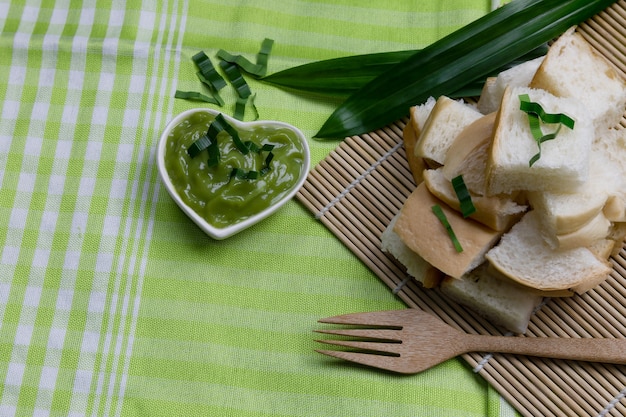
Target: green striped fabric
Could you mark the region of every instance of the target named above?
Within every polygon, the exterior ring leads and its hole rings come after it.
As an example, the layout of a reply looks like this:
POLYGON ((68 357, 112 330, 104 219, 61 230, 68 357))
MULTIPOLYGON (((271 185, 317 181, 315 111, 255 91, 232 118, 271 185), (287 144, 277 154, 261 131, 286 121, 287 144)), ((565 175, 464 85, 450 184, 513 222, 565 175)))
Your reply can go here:
MULTIPOLYGON (((200 90, 191 56, 202 49, 212 58, 219 48, 253 58, 264 38, 275 39, 268 72, 315 60, 361 53, 420 48, 488 12, 492 2, 484 0, 381 1, 377 0, 200 0, 0 1, 0 416, 514 416, 512 408, 461 360, 453 359, 421 374, 404 377, 347 365, 315 353, 314 331, 317 319, 342 313, 406 307, 367 268, 300 204, 291 200, 277 215, 225 241, 213 241, 205 235, 178 209, 162 187, 156 171, 155 148, 161 129, 177 113, 202 104, 174 99, 175 90, 200 90)), ((337 103, 288 92, 248 79, 260 117, 291 123, 304 131, 310 142, 313 166, 324 158, 338 143, 310 139, 337 103)), ((232 114, 236 97, 234 90, 224 89, 224 112, 232 114)))

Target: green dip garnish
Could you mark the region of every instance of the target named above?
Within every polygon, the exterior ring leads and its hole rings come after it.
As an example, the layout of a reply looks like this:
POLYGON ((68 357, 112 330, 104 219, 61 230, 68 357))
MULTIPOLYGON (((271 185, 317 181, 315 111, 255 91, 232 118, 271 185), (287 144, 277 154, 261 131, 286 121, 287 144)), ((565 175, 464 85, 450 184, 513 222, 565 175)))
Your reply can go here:
POLYGON ((300 177, 305 156, 300 141, 293 131, 285 127, 255 124, 249 128, 236 128, 241 141, 246 142, 250 141, 261 149, 265 145, 273 145, 271 152, 274 157, 268 158, 268 151, 252 151, 245 154, 240 151, 231 137, 225 130, 216 135, 219 149, 219 163, 209 163, 209 150, 204 150, 192 158, 186 150, 206 134, 215 118, 214 114, 198 112, 183 121, 173 129, 166 144, 165 157, 165 167, 178 194, 185 203, 214 227, 221 228, 238 223, 268 208, 289 192, 300 177), (244 175, 232 175, 236 173, 256 172, 261 173, 255 178, 249 178, 244 175))

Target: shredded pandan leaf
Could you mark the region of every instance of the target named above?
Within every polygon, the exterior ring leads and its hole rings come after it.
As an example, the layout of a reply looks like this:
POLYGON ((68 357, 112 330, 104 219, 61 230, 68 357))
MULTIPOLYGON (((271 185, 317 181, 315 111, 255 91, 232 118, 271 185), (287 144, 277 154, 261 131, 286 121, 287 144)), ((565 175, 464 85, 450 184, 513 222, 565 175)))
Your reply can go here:
POLYGON ((441 206, 437 205, 433 205, 431 209, 435 215, 440 221, 445 228, 457 252, 459 253, 463 251, 463 249, 446 216, 441 206))
POLYGON ((258 178, 259 176, 259 172, 254 170, 246 171, 240 168, 233 168, 230 175, 230 179, 235 178, 242 180, 253 180, 258 178))
POLYGON ((461 212, 464 218, 468 217, 476 211, 476 209, 472 201, 471 196, 464 182, 462 175, 459 175, 451 180, 453 187, 459 201, 460 205, 461 212))
POLYGON ((233 117, 239 120, 243 120, 245 115, 245 110, 248 100, 251 95, 251 91, 249 87, 237 65, 231 63, 227 61, 221 61, 220 66, 224 71, 227 77, 237 92, 238 98, 235 107, 235 111, 233 117))
POLYGON ((217 141, 214 141, 208 149, 209 156, 207 160, 207 164, 209 167, 213 167, 218 165, 221 159, 221 156, 217 141))
POLYGON ((217 52, 216 56, 224 61, 228 62, 237 66, 246 72, 257 77, 261 77, 265 75, 267 71, 267 65, 274 41, 266 38, 262 43, 261 48, 256 57, 256 64, 241 55, 233 55, 222 49, 217 52))
POLYGON ((248 98, 248 103, 251 107, 254 113, 254 117, 253 120, 258 120, 259 118, 259 113, 255 103, 256 96, 256 92, 249 97, 248 98))
POLYGON ((231 174, 231 178, 236 175, 237 178, 256 179, 260 175, 265 175, 270 169, 270 164, 274 156, 273 151, 275 145, 269 144, 264 144, 260 146, 251 141, 242 141, 236 129, 228 123, 220 112, 215 118, 209 127, 206 134, 202 136, 189 146, 187 152, 192 159, 207 148, 209 155, 208 162, 208 166, 216 166, 219 162, 221 157, 218 145, 218 134, 223 131, 227 133, 233 141, 238 150, 244 155, 253 152, 259 153, 264 152, 268 152, 263 167, 260 172, 254 171, 245 172, 236 167, 231 174))
POLYGON ((233 117, 239 120, 244 120, 245 116, 245 111, 248 101, 251 96, 243 98, 239 97, 237 98, 233 115, 233 117))
POLYGON ((221 113, 216 116, 216 117, 209 128, 209 132, 207 134, 210 138, 212 137, 217 138, 217 134, 222 131, 226 131, 233 141, 238 150, 243 154, 249 153, 250 149, 246 145, 240 138, 238 133, 236 129, 229 124, 221 113))
POLYGON ((261 174, 264 175, 271 169, 270 164, 274 157, 274 155, 272 151, 270 150, 264 162, 264 166, 261 171, 261 174))
POLYGON ((246 98, 251 95, 251 91, 249 87, 237 65, 231 63, 227 61, 221 61, 220 66, 224 71, 227 77, 237 92, 239 98, 246 98))
POLYGON ((203 84, 207 86, 212 96, 216 102, 218 106, 223 106, 225 103, 224 99, 220 96, 219 92, 214 87, 209 80, 207 80, 201 72, 197 72, 196 74, 198 78, 203 84))
POLYGON ((208 96, 198 92, 192 91, 184 91, 176 90, 175 94, 175 98, 190 100, 202 101, 208 103, 219 105, 221 104, 216 98, 208 96))
POLYGON ((201 80, 206 83, 213 91, 218 91, 225 87, 226 83, 225 81, 216 70, 209 58, 203 51, 200 51, 191 58, 196 64, 199 70, 199 74, 202 76, 201 80))
POLYGON ((529 166, 533 166, 541 157, 541 144, 549 140, 555 139, 563 126, 574 129, 575 121, 567 115, 560 113, 547 113, 539 103, 530 101, 528 94, 523 94, 519 96, 520 102, 520 109, 528 114, 529 126, 532 134, 538 146, 538 152, 529 160, 529 166), (541 122, 548 124, 558 124, 556 130, 549 134, 544 134, 541 128, 541 122))
POLYGON ((192 158, 194 158, 201 152, 206 149, 211 145, 212 141, 206 136, 208 135, 203 135, 197 140, 188 147, 187 151, 188 155, 192 158))

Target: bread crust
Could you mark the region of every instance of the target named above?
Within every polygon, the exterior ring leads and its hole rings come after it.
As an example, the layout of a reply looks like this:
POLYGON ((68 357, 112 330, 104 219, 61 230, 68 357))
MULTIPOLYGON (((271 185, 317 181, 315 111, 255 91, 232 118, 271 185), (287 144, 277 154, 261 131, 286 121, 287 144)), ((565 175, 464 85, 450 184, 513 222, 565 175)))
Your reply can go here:
POLYGON ((502 233, 498 232, 470 219, 463 218, 460 214, 432 195, 422 182, 408 198, 402 208, 395 225, 394 230, 408 247, 436 268, 447 275, 457 278, 482 263, 485 252, 494 245, 502 233), (431 210, 433 205, 439 205, 443 210, 452 228, 463 248, 462 252, 457 252, 443 225, 431 210))

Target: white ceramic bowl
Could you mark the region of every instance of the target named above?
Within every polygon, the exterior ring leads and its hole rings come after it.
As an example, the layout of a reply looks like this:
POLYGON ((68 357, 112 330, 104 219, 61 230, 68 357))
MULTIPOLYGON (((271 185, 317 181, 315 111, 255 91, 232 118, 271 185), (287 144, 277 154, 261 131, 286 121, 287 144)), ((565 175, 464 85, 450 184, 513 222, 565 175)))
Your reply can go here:
POLYGON ((241 129, 245 127, 252 128, 259 125, 268 126, 273 126, 290 129, 301 143, 304 157, 298 180, 291 189, 283 198, 264 210, 244 220, 227 227, 219 228, 210 224, 183 201, 177 192, 169 176, 165 166, 165 157, 166 143, 171 132, 174 128, 191 115, 198 112, 204 112, 216 115, 221 113, 211 109, 199 108, 185 111, 181 113, 168 123, 160 138, 156 154, 158 171, 164 185, 171 197, 187 216, 208 235, 213 238, 219 240, 229 237, 259 222, 274 213, 295 195, 306 179, 310 165, 310 152, 306 138, 300 130, 288 124, 277 121, 264 121, 242 122, 222 113, 227 122, 237 129, 241 129))

